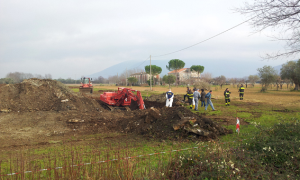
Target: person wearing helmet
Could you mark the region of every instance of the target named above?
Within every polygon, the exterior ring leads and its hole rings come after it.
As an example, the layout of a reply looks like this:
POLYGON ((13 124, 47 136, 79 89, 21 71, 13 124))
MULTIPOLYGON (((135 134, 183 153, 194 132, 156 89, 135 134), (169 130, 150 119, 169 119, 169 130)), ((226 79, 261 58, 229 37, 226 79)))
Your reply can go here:
POLYGON ((238 92, 239 92, 240 101, 241 100, 243 100, 244 95, 244 91, 245 89, 242 83, 241 85, 238 92))
POLYGON ((170 88, 169 90, 166 94, 166 107, 172 107, 173 97, 174 99, 174 92, 173 94, 170 88))
POLYGON ((194 108, 193 107, 193 93, 190 88, 188 92, 187 91, 187 96, 189 104, 190 109, 194 108))
POLYGON ((225 104, 226 106, 230 106, 230 95, 231 93, 228 88, 227 88, 225 92, 224 91, 225 99, 225 104))

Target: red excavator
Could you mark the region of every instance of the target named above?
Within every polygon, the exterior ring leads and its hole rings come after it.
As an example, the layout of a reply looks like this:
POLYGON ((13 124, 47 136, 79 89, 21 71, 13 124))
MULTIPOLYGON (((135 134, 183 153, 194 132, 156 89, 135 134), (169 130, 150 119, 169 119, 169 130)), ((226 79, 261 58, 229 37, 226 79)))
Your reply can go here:
POLYGON ((92 78, 85 77, 80 79, 82 80, 81 85, 79 88, 79 92, 84 93, 93 93, 93 88, 92 81, 91 83, 92 78))
POLYGON ((129 106, 131 105, 131 100, 136 101, 139 107, 139 109, 146 109, 140 91, 134 90, 130 88, 119 87, 117 92, 104 92, 104 93, 100 95, 100 101, 104 102, 112 111, 117 108, 117 109, 121 109, 124 108, 128 111, 130 110, 129 106), (136 96, 134 93, 132 92, 136 92, 136 96))

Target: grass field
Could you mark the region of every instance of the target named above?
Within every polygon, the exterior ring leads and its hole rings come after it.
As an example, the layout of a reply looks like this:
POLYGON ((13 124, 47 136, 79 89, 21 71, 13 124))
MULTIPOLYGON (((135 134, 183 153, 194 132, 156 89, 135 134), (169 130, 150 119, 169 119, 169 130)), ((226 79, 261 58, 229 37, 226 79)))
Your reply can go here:
MULTIPOLYGON (((265 137, 271 137, 272 132, 279 123, 293 123, 297 128, 300 118, 300 92, 295 92, 285 89, 277 91, 274 89, 261 94, 259 86, 245 89, 245 96, 243 101, 239 101, 237 89, 229 86, 223 86, 223 90, 212 86, 213 96, 212 102, 218 111, 211 111, 210 107, 206 112, 201 107, 199 113, 219 120, 238 117, 249 125, 242 125, 239 135, 235 133, 220 137, 217 141, 204 142, 192 140, 188 138, 181 142, 168 140, 151 139, 140 136, 118 133, 85 135, 80 137, 74 137, 57 142, 52 141, 50 146, 29 149, 23 148, 15 148, 15 150, 1 150, 0 171, 0 179, 76 179, 176 179, 176 173, 178 177, 194 177, 194 173, 201 169, 200 175, 195 177, 203 179, 277 179, 299 179, 299 169, 293 169, 294 166, 274 167, 272 161, 264 159, 271 155, 272 150, 265 153, 254 154, 250 147, 246 146, 247 143, 255 143, 252 138, 257 138, 266 133, 265 137), (223 92, 226 87, 230 88, 231 93, 231 106, 226 108, 223 96, 223 92), (20 171, 22 173, 11 176, 5 175, 20 171), (25 174, 24 171, 34 171, 25 174), (41 169, 49 169, 44 171, 38 171, 41 169), (180 151, 172 150, 187 149, 180 151)), ((134 87, 133 89, 140 90, 144 96, 166 92, 169 87, 153 87, 153 91, 149 91, 149 87, 134 87)), ((292 148, 299 148, 299 134, 297 129, 290 128, 289 134, 282 137, 297 137, 298 141, 288 141, 292 148)), ((292 164, 300 160, 299 149, 295 149, 292 153, 285 153, 294 160, 286 162, 292 164)), ((185 94, 186 87, 172 87, 172 91, 176 94, 185 94)), ((94 93, 98 90, 112 89, 116 90, 117 86, 95 86, 94 93)), ((235 131, 235 125, 225 125, 224 126, 235 131)), ((262 143, 266 138, 263 137, 259 139, 262 143)), ((267 142, 263 142, 269 146, 264 148, 271 148, 267 142)), ((289 151, 288 147, 281 151, 289 151)))

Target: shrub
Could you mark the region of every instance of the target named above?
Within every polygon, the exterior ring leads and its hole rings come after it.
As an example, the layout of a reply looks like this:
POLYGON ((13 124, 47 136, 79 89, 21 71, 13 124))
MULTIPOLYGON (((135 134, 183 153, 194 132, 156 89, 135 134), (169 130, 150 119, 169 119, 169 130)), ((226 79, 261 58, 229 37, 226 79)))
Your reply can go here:
POLYGON ((206 89, 210 90, 211 86, 208 82, 198 82, 194 83, 194 88, 199 89, 206 89))

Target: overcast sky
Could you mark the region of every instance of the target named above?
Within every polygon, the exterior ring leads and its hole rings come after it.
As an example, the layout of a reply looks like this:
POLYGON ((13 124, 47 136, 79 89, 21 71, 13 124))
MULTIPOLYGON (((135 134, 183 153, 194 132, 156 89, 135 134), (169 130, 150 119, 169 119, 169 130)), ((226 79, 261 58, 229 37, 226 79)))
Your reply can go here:
MULTIPOLYGON (((8 72, 22 72, 36 74, 52 74, 52 78, 72 78, 95 73, 121 62, 134 60, 142 62, 147 59, 150 55, 154 56, 171 52, 184 48, 208 38, 236 25, 250 18, 234 12, 233 8, 242 6, 243 0, 221 0, 207 1, 191 0, 187 1, 171 0, 150 1, 132 0, 114 0, 110 1, 96 0, 85 1, 81 0, 53 0, 49 1, 33 0, 0 0, 0 78, 5 77, 8 72)), ((241 26, 211 40, 175 54, 154 58, 155 60, 178 59, 184 60, 193 59, 205 59, 212 61, 226 60, 230 66, 249 61, 274 66, 280 65, 290 59, 273 60, 261 62, 263 56, 267 53, 276 52, 284 49, 284 43, 275 41, 268 37, 277 33, 270 29, 251 35, 253 30, 248 23, 241 26)))

